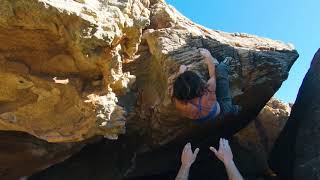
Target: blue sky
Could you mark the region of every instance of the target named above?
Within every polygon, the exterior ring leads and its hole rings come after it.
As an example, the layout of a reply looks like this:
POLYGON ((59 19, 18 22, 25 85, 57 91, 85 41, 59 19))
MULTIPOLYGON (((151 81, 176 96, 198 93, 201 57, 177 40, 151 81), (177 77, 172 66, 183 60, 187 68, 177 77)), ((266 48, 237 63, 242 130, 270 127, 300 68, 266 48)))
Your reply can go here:
POLYGON ((280 99, 287 102, 294 102, 298 91, 304 77, 309 67, 312 58, 317 49, 320 48, 320 15, 319 10, 320 4, 320 0, 166 0, 166 2, 172 5, 187 17, 197 23, 212 29, 220 30, 228 32, 243 32, 286 42, 293 43, 300 55, 300 56, 290 71, 288 80, 285 81, 280 89, 275 96, 280 99))

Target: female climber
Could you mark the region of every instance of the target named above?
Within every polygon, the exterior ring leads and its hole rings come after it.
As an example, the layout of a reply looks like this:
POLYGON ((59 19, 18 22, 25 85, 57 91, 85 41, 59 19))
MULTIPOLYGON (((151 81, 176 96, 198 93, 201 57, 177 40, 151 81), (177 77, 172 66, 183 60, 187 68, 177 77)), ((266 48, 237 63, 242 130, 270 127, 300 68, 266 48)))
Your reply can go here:
POLYGON ((230 114, 233 115, 237 115, 240 110, 240 106, 232 104, 232 101, 229 88, 229 78, 228 80, 229 64, 232 57, 227 57, 223 62, 219 63, 216 59, 212 57, 209 51, 205 49, 200 49, 200 53, 204 58, 205 63, 208 67, 210 78, 205 84, 202 80, 195 72, 187 70, 187 66, 183 65, 180 66, 179 74, 173 84, 173 88, 172 97, 174 103, 176 107, 185 117, 196 120, 196 122, 205 122, 210 120, 214 120, 220 113, 223 117, 230 114))

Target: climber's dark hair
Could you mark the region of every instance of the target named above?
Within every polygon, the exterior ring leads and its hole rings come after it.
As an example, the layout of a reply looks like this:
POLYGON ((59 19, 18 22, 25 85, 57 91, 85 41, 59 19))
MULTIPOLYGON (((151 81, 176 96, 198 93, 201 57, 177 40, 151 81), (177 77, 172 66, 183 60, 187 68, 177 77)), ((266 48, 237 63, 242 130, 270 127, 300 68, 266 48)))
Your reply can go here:
POLYGON ((179 75, 176 79, 173 85, 173 97, 177 99, 177 100, 186 101, 193 99, 197 97, 201 97, 203 95, 206 88, 206 84, 205 83, 195 72, 189 71, 185 71, 185 72, 179 75))

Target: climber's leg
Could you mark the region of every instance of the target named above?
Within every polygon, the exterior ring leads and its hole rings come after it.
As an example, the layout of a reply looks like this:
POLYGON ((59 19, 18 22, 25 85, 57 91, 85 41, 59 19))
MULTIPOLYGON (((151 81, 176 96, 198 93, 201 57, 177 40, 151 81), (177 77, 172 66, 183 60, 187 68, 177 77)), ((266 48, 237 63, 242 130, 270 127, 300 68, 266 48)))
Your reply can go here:
POLYGON ((217 82, 216 81, 217 84, 216 89, 217 99, 220 105, 221 109, 221 114, 224 116, 230 114, 236 115, 239 113, 240 109, 241 108, 237 105, 233 105, 232 102, 232 100, 230 92, 229 83, 229 79, 228 75, 229 71, 229 65, 230 57, 227 57, 225 60, 216 66, 217 82))

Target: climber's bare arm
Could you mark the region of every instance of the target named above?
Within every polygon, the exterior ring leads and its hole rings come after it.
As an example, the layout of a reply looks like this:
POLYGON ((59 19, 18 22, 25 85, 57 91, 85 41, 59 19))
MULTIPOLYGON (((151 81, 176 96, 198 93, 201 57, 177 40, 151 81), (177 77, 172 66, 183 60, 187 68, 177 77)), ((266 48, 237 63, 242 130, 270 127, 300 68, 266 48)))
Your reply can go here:
POLYGON ((216 90, 216 79, 214 78, 210 78, 207 83, 208 87, 208 88, 211 92, 215 92, 216 90))
POLYGON ((195 160, 199 151, 199 148, 196 148, 194 152, 192 152, 191 145, 190 143, 187 143, 184 148, 182 153, 181 160, 181 166, 177 175, 175 179, 176 180, 188 180, 189 172, 191 166, 195 160))
POLYGON ((229 180, 243 180, 243 178, 236 166, 234 162, 235 161, 231 161, 231 162, 228 163, 230 164, 225 164, 225 166, 229 180))
POLYGON ((222 161, 225 166, 229 180, 243 180, 243 178, 237 168, 233 160, 233 156, 228 140, 224 139, 220 139, 219 145, 219 149, 217 151, 214 147, 210 147, 210 150, 213 151, 217 158, 222 161))
POLYGON ((206 49, 200 48, 200 52, 203 57, 204 57, 204 61, 205 63, 208 67, 210 78, 216 78, 215 65, 219 63, 214 57, 212 57, 211 53, 206 49))
POLYGON ((181 166, 177 175, 175 179, 176 180, 188 180, 189 175, 190 167, 181 166))
POLYGON ((209 87, 208 87, 210 90, 215 92, 216 88, 216 76, 215 65, 219 63, 214 57, 212 57, 211 53, 206 49, 204 49, 200 48, 200 52, 203 57, 204 57, 204 61, 207 66, 208 66, 208 70, 209 72, 210 78, 207 83, 209 87))

